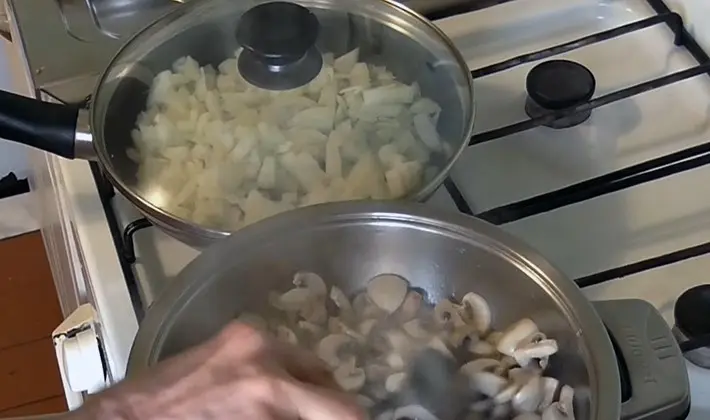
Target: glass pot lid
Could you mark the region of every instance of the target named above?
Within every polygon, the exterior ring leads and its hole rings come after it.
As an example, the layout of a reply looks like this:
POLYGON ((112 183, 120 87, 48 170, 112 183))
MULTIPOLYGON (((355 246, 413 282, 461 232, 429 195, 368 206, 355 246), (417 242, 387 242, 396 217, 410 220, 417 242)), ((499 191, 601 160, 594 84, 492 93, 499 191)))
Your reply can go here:
POLYGON ((302 0, 290 2, 259 0, 192 0, 141 31, 121 49, 101 79, 92 104, 92 122, 97 151, 110 178, 143 209, 180 227, 197 227, 228 233, 250 222, 289 209, 322 202, 360 199, 425 198, 435 190, 467 143, 473 120, 472 80, 467 65, 447 37, 433 24, 400 4, 379 0, 302 0), (259 202, 257 215, 248 216, 255 200, 259 202))

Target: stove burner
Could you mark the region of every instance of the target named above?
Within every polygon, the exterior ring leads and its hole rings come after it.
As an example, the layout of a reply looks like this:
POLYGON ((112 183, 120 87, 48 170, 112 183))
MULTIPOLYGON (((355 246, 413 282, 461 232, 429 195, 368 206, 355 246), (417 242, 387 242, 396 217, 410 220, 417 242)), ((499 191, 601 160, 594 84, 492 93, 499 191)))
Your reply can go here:
POLYGON ((710 285, 700 285, 687 290, 677 299, 674 308, 675 324, 673 328, 673 334, 684 352, 684 356, 695 365, 705 368, 710 368, 710 334, 710 285))
MULTIPOLYGON (((537 65, 529 72, 526 81, 526 88, 528 95, 525 107, 526 113, 532 118, 539 117, 549 112, 569 108, 586 102, 593 96, 596 84, 593 74, 583 65, 567 60, 550 60, 537 65)), ((570 127, 586 121, 591 116, 591 110, 579 113, 554 121, 546 126, 557 129, 570 127)))

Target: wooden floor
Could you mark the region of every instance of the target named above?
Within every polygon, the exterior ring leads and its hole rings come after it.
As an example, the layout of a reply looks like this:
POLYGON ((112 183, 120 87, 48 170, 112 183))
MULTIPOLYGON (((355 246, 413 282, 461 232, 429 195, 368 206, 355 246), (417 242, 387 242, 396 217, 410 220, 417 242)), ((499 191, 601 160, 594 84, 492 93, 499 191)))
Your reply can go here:
POLYGON ((0 418, 52 413, 66 411, 66 404, 50 333, 63 320, 40 232, 34 232, 0 241, 0 418))

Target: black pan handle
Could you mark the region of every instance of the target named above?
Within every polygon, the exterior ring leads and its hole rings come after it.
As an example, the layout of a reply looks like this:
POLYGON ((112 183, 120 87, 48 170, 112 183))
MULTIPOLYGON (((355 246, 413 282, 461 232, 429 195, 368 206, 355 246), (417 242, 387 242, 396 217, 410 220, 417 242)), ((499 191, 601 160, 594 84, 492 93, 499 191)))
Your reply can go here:
POLYGON ((71 159, 75 158, 75 140, 79 107, 71 105, 64 105, 46 102, 3 91, 0 91, 0 138, 30 146, 60 156, 71 159))

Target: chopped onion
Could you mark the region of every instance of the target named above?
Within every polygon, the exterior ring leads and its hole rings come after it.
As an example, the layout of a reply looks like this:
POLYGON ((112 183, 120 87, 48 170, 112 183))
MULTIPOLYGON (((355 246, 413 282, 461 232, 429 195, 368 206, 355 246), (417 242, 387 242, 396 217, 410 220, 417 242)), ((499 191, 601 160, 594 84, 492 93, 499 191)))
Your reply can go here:
POLYGON ((250 85, 239 74, 236 56, 228 58, 215 68, 209 65, 203 66, 189 56, 178 59, 170 69, 158 73, 153 80, 146 106, 131 134, 134 144, 126 153, 138 166, 137 175, 141 189, 160 199, 160 205, 173 214, 213 228, 232 230, 272 215, 298 207, 330 201, 368 198, 385 199, 403 197, 416 191, 436 169, 429 161, 433 153, 445 154, 452 149, 440 139, 436 126, 441 108, 434 100, 422 96, 418 85, 400 83, 388 69, 359 61, 359 50, 355 49, 337 58, 328 55, 319 74, 305 86, 287 91, 269 91, 250 85))

